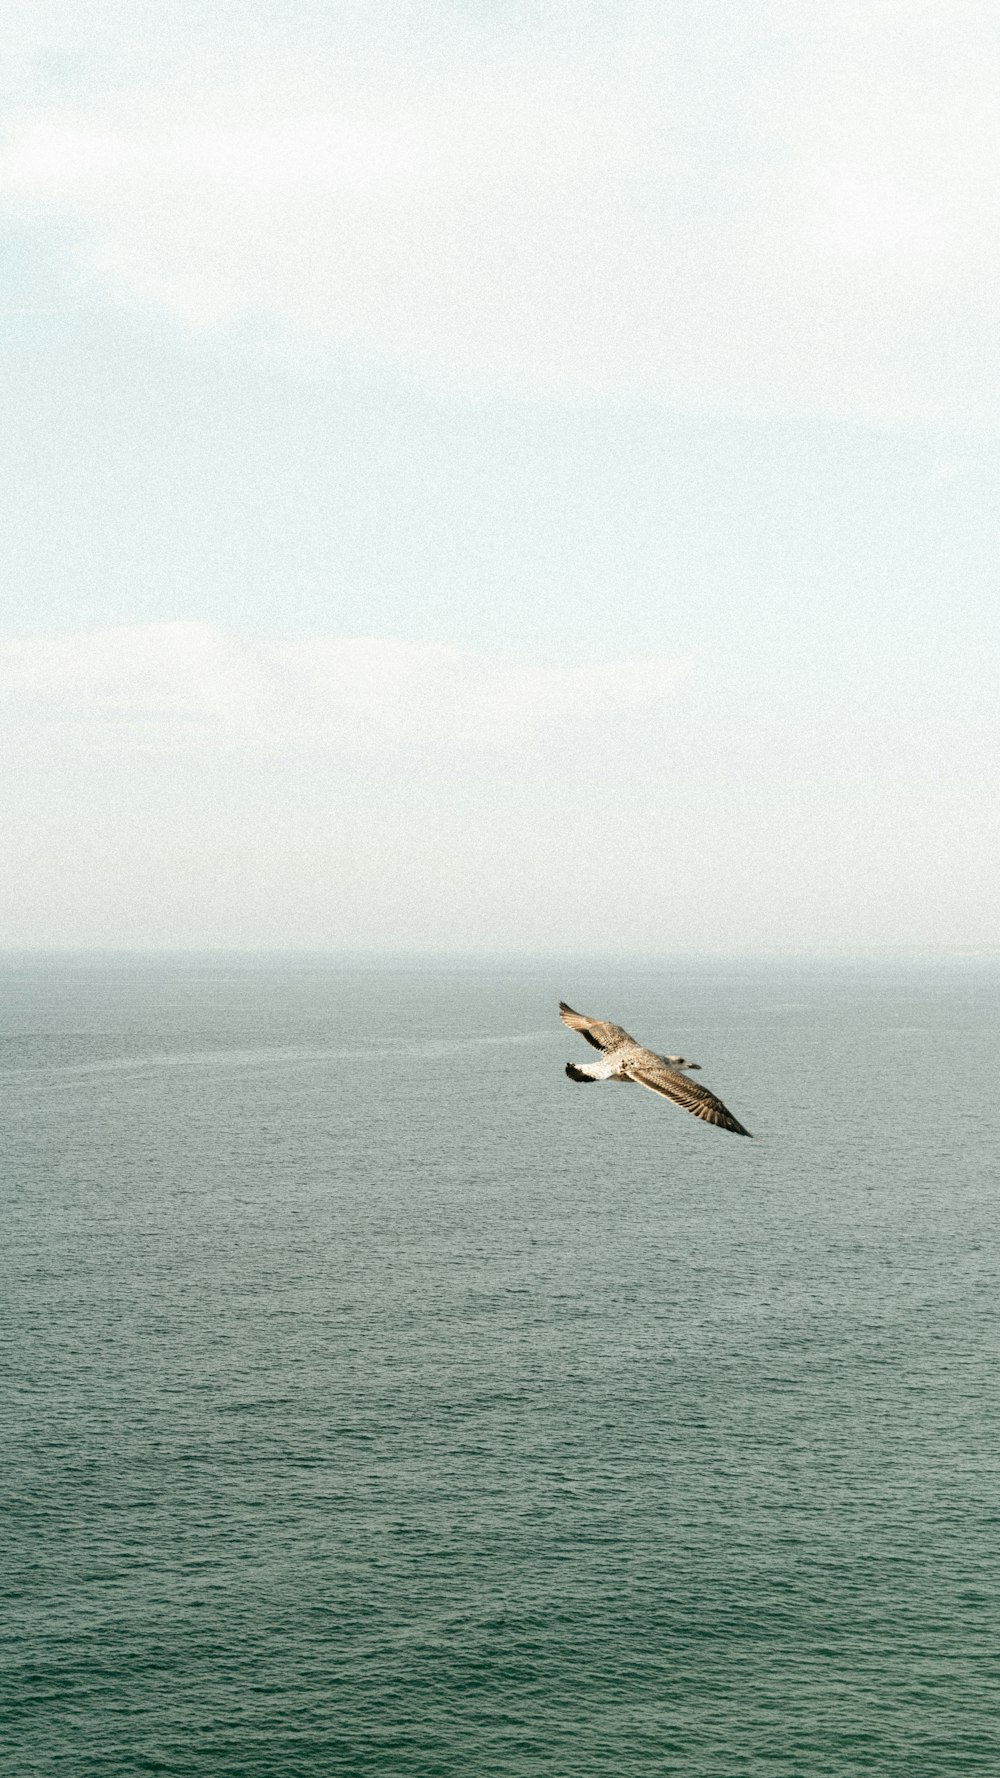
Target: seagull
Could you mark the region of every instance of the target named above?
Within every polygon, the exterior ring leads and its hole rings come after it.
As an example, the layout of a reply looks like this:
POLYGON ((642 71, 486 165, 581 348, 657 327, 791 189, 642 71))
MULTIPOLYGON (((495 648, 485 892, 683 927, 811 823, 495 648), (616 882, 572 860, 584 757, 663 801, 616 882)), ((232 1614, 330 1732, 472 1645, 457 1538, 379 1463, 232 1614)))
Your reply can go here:
POLYGON ((564 1024, 577 1032, 591 1045, 602 1052, 601 1059, 588 1065, 566 1064, 566 1076, 577 1082, 609 1081, 635 1082, 675 1102, 700 1119, 734 1133, 747 1136, 751 1134, 733 1116, 719 1098, 705 1087, 686 1078, 686 1070, 700 1070, 700 1065, 678 1056, 662 1056, 638 1045, 628 1033, 613 1023, 592 1019, 575 1011, 561 1001, 558 1014, 564 1024))

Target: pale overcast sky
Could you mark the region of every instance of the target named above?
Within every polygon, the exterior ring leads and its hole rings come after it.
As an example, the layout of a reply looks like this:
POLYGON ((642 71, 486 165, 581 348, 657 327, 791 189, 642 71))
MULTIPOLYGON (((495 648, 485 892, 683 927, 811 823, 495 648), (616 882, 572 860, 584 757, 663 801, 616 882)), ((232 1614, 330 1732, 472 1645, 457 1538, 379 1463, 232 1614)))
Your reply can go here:
POLYGON ((0 154, 3 542, 0 946, 741 953, 999 949, 1000 10, 972 0, 463 1, 26 3, 5 26, 0 154))

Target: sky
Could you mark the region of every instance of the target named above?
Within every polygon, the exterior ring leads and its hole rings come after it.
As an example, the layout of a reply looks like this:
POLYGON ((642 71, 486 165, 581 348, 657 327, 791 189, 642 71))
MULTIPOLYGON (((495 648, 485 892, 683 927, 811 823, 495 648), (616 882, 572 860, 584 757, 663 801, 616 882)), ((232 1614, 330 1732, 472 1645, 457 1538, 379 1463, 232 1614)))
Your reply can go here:
POLYGON ((368 0, 362 3, 27 0, 9 23, 0 88, 0 474, 5 489, 0 627, 0 947, 717 956, 1000 953, 998 512, 1000 508, 1000 12, 975 0, 657 0, 368 0))

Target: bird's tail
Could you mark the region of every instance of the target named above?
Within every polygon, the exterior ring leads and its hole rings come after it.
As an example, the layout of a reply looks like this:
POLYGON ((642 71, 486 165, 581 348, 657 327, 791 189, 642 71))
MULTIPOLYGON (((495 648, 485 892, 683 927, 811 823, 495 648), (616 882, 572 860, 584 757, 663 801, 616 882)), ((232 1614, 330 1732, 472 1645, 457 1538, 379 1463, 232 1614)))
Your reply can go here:
POLYGON ((597 1062, 591 1065, 579 1065, 572 1062, 566 1064, 566 1073, 569 1078, 578 1082, 591 1083, 608 1078, 611 1071, 609 1067, 601 1062, 597 1062))

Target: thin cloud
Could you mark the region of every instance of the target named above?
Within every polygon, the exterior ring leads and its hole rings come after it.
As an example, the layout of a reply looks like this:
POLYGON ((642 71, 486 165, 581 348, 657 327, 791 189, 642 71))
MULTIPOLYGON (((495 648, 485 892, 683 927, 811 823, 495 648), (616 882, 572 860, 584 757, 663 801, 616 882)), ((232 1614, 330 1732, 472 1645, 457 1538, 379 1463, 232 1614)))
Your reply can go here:
POLYGON ((285 350, 391 365, 434 390, 540 399, 653 401, 690 410, 994 426, 1000 413, 1000 355, 993 312, 1000 271, 1000 130, 995 99, 1000 40, 988 21, 950 23, 939 7, 841 7, 815 20, 775 5, 735 46, 701 39, 691 18, 667 25, 629 7, 600 74, 600 26, 588 20, 572 53, 548 44, 536 76, 512 59, 505 82, 494 69, 478 85, 452 67, 439 87, 403 91, 388 49, 362 92, 215 94, 173 109, 151 86, 147 115, 34 107, 12 123, 0 156, 0 206, 70 242, 85 280, 115 301, 159 310, 193 330, 252 327, 285 350))
POLYGON ((419 644, 404 639, 317 637, 305 641, 245 638, 196 622, 114 628, 82 634, 0 640, 0 685, 8 746, 38 754, 197 753, 249 754, 296 751, 370 752, 418 747, 510 752, 524 747, 559 725, 653 708, 672 694, 686 668, 676 657, 621 661, 578 669, 503 665, 447 645, 419 644))

